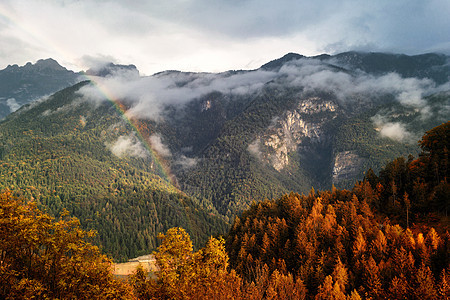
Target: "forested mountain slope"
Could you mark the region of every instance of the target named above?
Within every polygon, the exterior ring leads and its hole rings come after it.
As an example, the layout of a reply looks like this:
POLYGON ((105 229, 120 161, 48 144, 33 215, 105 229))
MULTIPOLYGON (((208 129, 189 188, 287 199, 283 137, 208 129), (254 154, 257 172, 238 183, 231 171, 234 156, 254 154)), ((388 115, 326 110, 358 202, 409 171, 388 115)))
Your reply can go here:
MULTIPOLYGON (((54 239, 53 234, 79 233, 72 250, 64 252, 68 259, 80 260, 83 253, 92 253, 93 263, 85 274, 96 270, 106 275, 84 292, 95 293, 97 285, 112 289, 111 293, 134 294, 141 298, 189 298, 278 299, 383 298, 404 299, 433 299, 450 297, 448 212, 450 196, 448 158, 449 141, 448 100, 447 86, 389 75, 374 78, 348 77, 341 67, 321 65, 319 70, 301 78, 302 86, 286 83, 289 76, 314 66, 297 61, 289 72, 275 73, 231 72, 219 75, 166 72, 147 78, 93 78, 22 108, 0 123, 0 187, 32 201, 52 215, 57 215, 66 209, 80 219, 83 228, 98 229, 97 243, 117 260, 150 252, 159 245, 155 254, 160 271, 150 279, 139 269, 131 278, 129 286, 114 281, 108 272, 108 260, 82 238, 92 235, 81 232, 76 220, 55 220, 7 193, 0 194, 2 208, 1 251, 6 259, 0 262, 2 281, 1 294, 13 290, 14 294, 61 293, 68 289, 55 285, 78 280, 79 272, 69 272, 62 282, 47 276, 61 256, 52 256, 55 242, 64 249, 66 239, 54 239), (341 77, 341 86, 350 78, 358 87, 357 94, 306 88, 306 82, 319 74, 329 78, 341 77), (350 190, 336 188, 275 196, 290 188, 303 189, 310 184, 342 183, 340 176, 350 180, 362 177, 350 190), (387 85, 387 79, 414 86, 406 90, 385 89, 383 93, 361 93, 374 82, 387 85), (223 216, 232 217, 240 212, 225 239, 211 237, 204 247, 194 252, 190 237, 199 248, 210 236, 227 230, 223 216), (415 148, 418 155, 398 158, 386 164, 380 163, 393 155, 402 155, 415 148), (418 144, 413 140, 418 132, 438 122, 442 124, 427 131, 418 144), (252 84, 238 91, 224 93, 245 79, 252 84), (268 76, 264 84, 257 84, 248 77, 268 76), (161 243, 156 242, 156 233, 167 230, 161 243), (145 94, 141 83, 160 94, 145 94), (131 96, 138 91, 146 96, 136 102, 131 96), (35 262, 43 271, 38 273, 29 268, 35 262), (345 162, 337 165, 336 160, 343 160, 356 170, 347 170, 345 162), (264 200, 263 195, 272 195, 276 200, 264 200), (422 89, 417 97, 417 83, 422 89), (360 170, 367 165, 375 169, 360 170), (190 99, 182 103, 182 95, 190 99), (117 98, 108 97, 113 91, 117 98)), ((66 276, 65 268, 57 276, 66 276)))
MULTIPOLYGON (((310 295, 305 298, 327 299, 352 296, 356 293, 365 298, 380 299, 444 299, 450 295, 448 280, 450 274, 449 247, 450 243, 448 210, 450 203, 450 193, 448 160, 450 121, 429 131, 420 142, 422 150, 420 157, 407 162, 401 157, 386 165, 378 177, 372 173, 350 190, 312 191, 307 196, 292 193, 275 200, 268 200, 254 204, 235 221, 228 235, 226 245, 232 267, 242 276, 257 283, 266 281, 267 287, 282 274, 287 276, 284 287, 310 295), (439 220, 437 231, 426 222, 430 213, 439 220), (288 279, 292 274, 295 279, 288 279)), ((261 295, 267 297, 270 291, 266 289, 261 295)), ((279 287, 278 292, 284 291, 279 287)))
POLYGON ((156 263, 159 268, 154 277, 148 278, 143 270, 138 268, 129 280, 137 296, 142 299, 168 298, 173 299, 391 299, 447 299, 450 295, 450 255, 449 219, 444 209, 449 200, 448 165, 448 135, 450 131, 450 121, 426 132, 420 143, 422 151, 417 159, 410 159, 405 169, 397 168, 399 158, 385 166, 379 177, 373 174, 356 184, 352 190, 335 189, 317 192, 312 189, 308 195, 291 193, 274 200, 266 200, 255 203, 235 220, 227 236, 224 249, 224 240, 213 238, 199 251, 193 252, 188 234, 182 228, 173 228, 161 235, 162 243, 155 253, 156 263), (390 181, 407 186, 412 183, 419 183, 422 188, 405 192, 403 199, 395 198, 398 191, 392 190, 390 181), (441 220, 434 229, 427 221, 430 214, 441 220), (386 204, 394 200, 396 207, 386 204), (408 213, 415 216, 408 220, 408 213), (441 201, 437 206, 436 198, 441 201))
MULTIPOLYGON (((350 188, 370 168, 377 172, 389 161, 400 156, 416 155, 420 152, 415 142, 423 132, 447 120, 450 101, 448 79, 450 72, 446 56, 431 54, 416 56, 357 52, 311 58, 295 54, 289 54, 252 71, 237 71, 215 74, 168 72, 157 74, 159 80, 172 82, 168 87, 171 92, 184 91, 185 100, 163 106, 156 119, 156 131, 160 133, 162 142, 170 149, 172 157, 169 161, 181 187, 187 194, 194 194, 216 208, 221 214, 232 216, 249 205, 252 200, 277 197, 289 191, 308 192, 313 185, 316 189, 329 189, 332 185, 350 188), (185 166, 176 161, 180 157, 187 157, 192 164, 185 166), (191 93, 195 98, 188 101, 191 93)), ((130 107, 143 105, 144 100, 128 101, 130 107)), ((153 116, 141 112, 140 118, 155 120, 153 116)))
POLYGON ((195 243, 204 242, 209 235, 225 231, 224 222, 210 214, 172 185, 158 160, 138 138, 130 123, 126 122, 113 104, 109 102, 97 104, 85 100, 77 93, 80 87, 90 85, 88 81, 59 92, 45 100, 24 107, 0 124, 1 156, 0 183, 1 189, 9 189, 17 194, 36 201, 40 207, 46 208, 51 214, 58 215, 64 207, 81 220, 83 227, 99 231, 97 242, 103 246, 105 252, 119 259, 136 256, 156 247, 156 234, 173 226, 183 226, 193 235, 195 243), (131 150, 126 150, 123 145, 135 145, 131 150))
POLYGON ((291 53, 256 70, 227 72, 215 74, 167 71, 144 77, 132 66, 106 65, 104 69, 91 70, 90 81, 83 82, 21 108, 0 123, 1 186, 38 201, 41 206, 56 214, 65 208, 80 219, 84 228, 94 228, 99 231, 99 241, 109 253, 120 259, 146 253, 156 247, 156 233, 174 226, 183 226, 189 231, 196 246, 211 234, 224 233, 226 226, 223 220, 230 222, 254 201, 276 198, 292 191, 307 194, 311 189, 350 188, 371 169, 377 174, 387 162, 399 156, 418 155, 417 141, 424 132, 448 120, 450 101, 447 57, 435 54, 419 56, 352 52, 334 56, 305 57, 291 53))

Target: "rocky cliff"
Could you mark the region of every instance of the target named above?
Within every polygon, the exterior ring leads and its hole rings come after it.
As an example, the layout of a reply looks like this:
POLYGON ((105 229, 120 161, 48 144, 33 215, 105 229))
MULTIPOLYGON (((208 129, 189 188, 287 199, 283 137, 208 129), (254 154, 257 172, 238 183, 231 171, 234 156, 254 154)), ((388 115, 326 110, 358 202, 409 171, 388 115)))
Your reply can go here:
POLYGON ((323 142, 326 137, 322 126, 337 116, 338 105, 331 101, 326 101, 318 97, 312 97, 300 101, 295 109, 286 111, 283 115, 273 120, 272 124, 267 130, 253 145, 258 144, 262 153, 260 157, 263 161, 269 164, 279 172, 288 165, 291 152, 299 151, 299 147, 306 144, 315 144, 323 142))
POLYGON ((359 156, 355 151, 344 151, 337 153, 334 159, 333 169, 332 174, 332 183, 337 184, 342 181, 347 180, 354 178, 359 174, 361 166, 364 161, 364 159, 359 156))

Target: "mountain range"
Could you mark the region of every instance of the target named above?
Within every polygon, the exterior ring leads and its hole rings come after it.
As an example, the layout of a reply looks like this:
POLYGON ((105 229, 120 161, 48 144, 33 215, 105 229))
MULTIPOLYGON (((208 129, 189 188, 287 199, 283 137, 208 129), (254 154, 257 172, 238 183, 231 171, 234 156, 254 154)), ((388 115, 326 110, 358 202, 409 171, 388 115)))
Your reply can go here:
POLYGON ((350 187, 370 169, 377 172, 389 161, 399 156, 418 155, 417 141, 424 132, 448 120, 450 110, 449 57, 438 54, 411 56, 395 54, 347 52, 331 56, 306 57, 292 53, 268 63, 255 70, 234 70, 216 74, 167 71, 144 77, 140 75, 135 66, 108 65, 82 73, 75 73, 67 70, 51 59, 23 66, 9 66, 0 72, 0 93, 3 117, 13 111, 0 124, 0 187, 34 200, 54 215, 67 209, 80 220, 84 227, 95 229, 99 232, 96 242, 108 253, 119 260, 147 253, 157 246, 156 233, 174 226, 186 227, 197 246, 213 234, 225 233, 229 223, 253 202, 278 197, 291 191, 306 193, 313 188, 350 187), (58 90, 54 95, 42 97, 58 90))
POLYGON ((35 64, 29 63, 23 66, 11 65, 0 71, 0 120, 12 112, 13 112, 25 104, 38 99, 44 96, 52 94, 61 89, 72 85, 78 82, 81 74, 68 70, 60 65, 58 62, 52 59, 40 59, 35 64))

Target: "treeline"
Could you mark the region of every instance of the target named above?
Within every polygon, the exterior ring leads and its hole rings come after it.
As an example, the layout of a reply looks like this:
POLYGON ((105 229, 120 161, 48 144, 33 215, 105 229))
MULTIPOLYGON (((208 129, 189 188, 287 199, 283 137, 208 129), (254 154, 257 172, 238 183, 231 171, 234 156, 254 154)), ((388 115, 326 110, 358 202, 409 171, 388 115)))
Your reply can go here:
POLYGON ((127 282, 113 278, 111 261, 88 242, 94 233, 81 230, 77 219, 68 217, 65 211, 58 220, 38 210, 33 203, 25 203, 8 193, 0 194, 0 297, 6 299, 34 299, 77 298, 102 299, 384 299, 446 299, 450 298, 449 234, 439 235, 431 227, 426 234, 412 232, 397 225, 381 224, 374 221, 374 216, 365 201, 359 201, 353 192, 346 191, 335 191, 302 196, 293 193, 276 200, 256 204, 235 223, 227 239, 211 238, 202 249, 194 252, 191 239, 184 229, 177 227, 159 235, 162 241, 155 254, 158 271, 151 277, 139 267, 127 282), (341 199, 334 204, 328 204, 332 198, 341 199))
MULTIPOLYGON (((130 280, 139 298, 144 299, 448 299, 450 295, 450 235, 448 231, 448 218, 442 208, 438 211, 431 201, 430 208, 421 213, 421 218, 430 212, 442 218, 439 233, 419 218, 407 222, 407 216, 400 210, 387 213, 386 203, 392 200, 393 194, 383 187, 383 178, 391 173, 390 163, 378 177, 372 175, 354 186, 352 190, 311 191, 309 195, 289 194, 275 200, 267 200, 254 204, 235 221, 227 236, 224 250, 220 239, 213 239, 199 252, 193 252, 185 233, 180 229, 172 229, 162 236, 163 242, 155 254, 160 271, 156 273, 156 278, 147 278, 142 270, 137 270, 130 280), (410 227, 398 225, 396 221, 404 219, 410 227), (421 221, 420 228, 412 223, 421 221)), ((423 163, 415 181, 422 180, 425 185, 422 194, 430 201, 436 199, 444 203, 449 198, 441 198, 437 191, 448 191, 447 155, 449 122, 428 132, 420 143, 423 151, 420 157, 414 164, 423 163)), ((397 173, 392 173, 394 181, 407 182, 397 173)), ((413 192, 410 199, 416 199, 413 192)))
POLYGON ((308 291, 308 295, 317 299, 343 299, 357 294, 362 298, 383 299, 437 299, 441 289, 446 290, 450 274, 449 264, 450 238, 449 232, 439 235, 432 227, 423 232, 413 232, 398 225, 392 225, 387 217, 378 221, 360 190, 350 191, 336 191, 330 192, 311 193, 308 197, 292 193, 274 201, 266 201, 256 204, 240 218, 236 220, 227 238, 227 249, 232 267, 248 281, 259 282, 261 274, 269 276, 275 272, 293 277, 294 282, 300 280, 308 291))
POLYGON ((396 218, 397 221, 407 226, 411 214, 413 222, 424 213, 428 213, 433 212, 448 215, 450 207, 450 188, 448 180, 450 174, 449 161, 450 137, 450 121, 428 131, 419 142, 422 151, 416 160, 411 156, 407 159, 401 157, 389 163, 381 170, 378 177, 370 170, 366 173, 365 182, 369 182, 371 189, 376 190, 377 199, 370 200, 371 204, 379 211, 396 218), (402 215, 402 219, 397 217, 402 215))

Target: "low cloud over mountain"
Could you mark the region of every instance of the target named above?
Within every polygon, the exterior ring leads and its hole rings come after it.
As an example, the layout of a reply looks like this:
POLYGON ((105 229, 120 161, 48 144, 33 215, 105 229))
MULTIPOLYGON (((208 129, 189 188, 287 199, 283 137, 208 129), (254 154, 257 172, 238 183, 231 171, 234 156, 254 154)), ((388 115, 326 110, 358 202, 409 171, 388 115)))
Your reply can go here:
MULTIPOLYGON (((394 98, 401 106, 418 111, 423 119, 432 117, 431 109, 425 97, 440 92, 450 90, 450 82, 439 84, 432 79, 423 76, 413 77, 408 77, 396 72, 379 73, 375 72, 365 72, 358 68, 354 68, 339 56, 326 59, 316 58, 307 58, 299 56, 299 58, 280 63, 278 67, 266 67, 250 71, 231 71, 217 74, 209 73, 190 73, 174 71, 161 72, 152 76, 142 77, 137 76, 127 68, 118 68, 106 77, 92 77, 96 84, 83 87, 80 91, 87 99, 102 101, 108 97, 122 100, 129 108, 127 113, 130 117, 153 120, 163 120, 165 111, 170 107, 180 109, 193 100, 213 92, 219 92, 226 95, 235 96, 255 95, 262 92, 265 86, 275 86, 295 88, 301 90, 303 94, 318 92, 329 93, 344 107, 351 108, 352 105, 371 105, 394 98)), ((380 131, 384 136, 405 139, 405 134, 389 134, 389 132, 398 132, 403 126, 394 126, 385 118, 379 117, 374 125, 383 128, 390 128, 380 131)), ((449 66, 444 64, 439 66, 431 65, 430 69, 439 67, 444 70, 444 76, 449 74, 449 66)))

